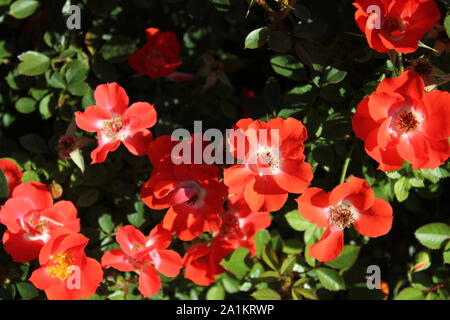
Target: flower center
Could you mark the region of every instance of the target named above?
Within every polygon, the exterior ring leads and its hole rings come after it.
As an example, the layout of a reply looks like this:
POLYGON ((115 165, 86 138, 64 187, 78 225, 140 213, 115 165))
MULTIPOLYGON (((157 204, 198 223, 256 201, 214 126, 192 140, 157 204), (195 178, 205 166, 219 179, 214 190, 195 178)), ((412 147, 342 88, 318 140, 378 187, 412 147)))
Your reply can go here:
POLYGON ((185 181, 178 186, 178 188, 183 189, 184 189, 184 196, 189 198, 186 200, 184 200, 180 203, 186 203, 187 205, 196 207, 203 206, 205 195, 206 197, 206 192, 197 182, 193 181, 185 181))
POLYGON ((48 220, 42 219, 41 218, 35 227, 35 228, 38 232, 43 233, 47 232, 48 228, 49 228, 49 224, 48 220))
POLYGON ((260 151, 257 153, 257 157, 258 167, 261 168, 269 168, 273 171, 271 172, 277 171, 280 167, 280 161, 279 157, 272 149, 268 148, 264 148, 264 149, 260 151))
POLYGON ((331 207, 329 210, 329 220, 332 226, 339 229, 343 229, 348 227, 352 225, 355 220, 355 217, 350 204, 342 204, 340 205, 335 207, 331 207))
POLYGON ((412 111, 402 111, 397 118, 396 127, 400 132, 407 133, 414 130, 418 127, 419 123, 419 122, 416 117, 412 111))
POLYGON ((123 127, 123 121, 121 117, 116 117, 110 120, 104 120, 102 126, 102 130, 105 135, 110 138, 117 139, 117 136, 120 131, 123 127))
POLYGON ((400 40, 401 37, 406 29, 406 24, 403 20, 398 17, 388 17, 383 21, 382 26, 382 28, 383 32, 390 36, 392 40, 400 40))
POLYGON ((48 272, 51 277, 53 278, 57 278, 61 280, 65 280, 70 277, 70 276, 72 272, 71 268, 75 263, 75 258, 73 257, 68 253, 63 253, 56 256, 51 256, 50 258, 54 264, 51 266, 47 267, 48 272))

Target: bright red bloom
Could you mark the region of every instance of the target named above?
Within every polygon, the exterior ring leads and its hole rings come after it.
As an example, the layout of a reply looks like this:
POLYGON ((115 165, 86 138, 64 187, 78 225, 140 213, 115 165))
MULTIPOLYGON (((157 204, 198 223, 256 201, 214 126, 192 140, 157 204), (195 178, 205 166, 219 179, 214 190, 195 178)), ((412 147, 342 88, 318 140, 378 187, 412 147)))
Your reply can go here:
POLYGON ((172 236, 170 232, 158 225, 151 231, 149 236, 146 238, 143 233, 131 225, 123 227, 119 227, 117 232, 116 239, 121 248, 112 250, 105 253, 102 259, 102 266, 105 268, 112 267, 120 271, 127 272, 139 270, 140 275, 139 280, 139 290, 144 297, 154 296, 161 289, 161 281, 157 271, 169 277, 176 277, 179 273, 182 263, 182 259, 177 252, 167 249, 171 242, 172 236))
POLYGON ((38 182, 28 182, 21 184, 14 189, 12 196, 1 208, 0 213, 0 222, 8 228, 3 235, 3 244, 6 251, 12 255, 14 261, 25 263, 37 257, 43 245, 51 240, 53 231, 63 228, 75 233, 80 232, 80 224, 77 215, 77 210, 71 201, 60 201, 54 204, 51 194, 48 190, 47 186, 38 182))
POLYGON ((258 212, 262 211, 267 212, 277 211, 284 205, 289 193, 301 193, 308 187, 313 177, 312 168, 305 160, 304 149, 304 142, 307 138, 306 129, 300 121, 292 118, 285 119, 275 118, 266 123, 258 120, 246 119, 238 121, 234 128, 234 132, 229 139, 230 148, 237 158, 244 162, 224 170, 224 182, 229 188, 229 194, 243 194, 245 200, 252 211, 258 212), (245 143, 239 142, 243 135, 245 143), (245 152, 239 152, 244 146, 245 152))
POLYGON ((180 50, 180 46, 175 34, 172 32, 163 32, 156 28, 146 28, 147 43, 140 49, 130 56, 128 60, 131 67, 137 71, 146 74, 153 79, 162 77, 166 77, 174 72, 181 64, 179 60, 180 50))
POLYGON ((412 71, 406 71, 396 78, 384 79, 378 86, 376 91, 361 101, 352 120, 353 129, 358 137, 365 141, 365 150, 372 158, 379 162, 379 169, 385 171, 395 170, 401 167, 404 160, 410 162, 414 169, 433 169, 444 163, 450 154, 450 148, 448 140, 450 133, 450 94, 446 92, 437 90, 425 93, 423 80, 418 74, 412 71))
MULTIPOLYGON (((163 227, 178 235, 182 241, 190 241, 203 232, 211 232, 218 229, 221 222, 220 215, 223 211, 223 203, 228 191, 223 183, 219 182, 220 174, 219 168, 213 165, 197 164, 173 164, 171 155, 172 149, 179 142, 171 140, 171 136, 160 136, 150 146, 148 155, 154 167, 151 177, 143 186, 141 192, 141 198, 146 205, 153 209, 159 210, 169 208, 162 222, 163 227)), ((188 143, 192 156, 194 147, 192 138, 188 143)), ((174 158, 184 157, 184 152, 174 158)))
POLYGON ((228 246, 224 246, 219 242, 213 239, 211 247, 204 243, 197 243, 190 247, 183 257, 183 265, 185 268, 185 278, 189 279, 199 286, 208 286, 214 282, 217 275, 223 273, 225 270, 220 264, 223 258, 233 251, 234 249, 228 246))
POLYGON ((0 159, 0 170, 2 170, 7 180, 8 186, 8 197, 11 197, 13 191, 15 187, 19 185, 21 182, 23 175, 17 164, 13 161, 8 159, 0 159))
POLYGON ((435 24, 440 18, 440 12, 433 0, 357 0, 352 4, 358 9, 355 13, 355 19, 360 29, 365 33, 369 46, 379 52, 383 53, 392 50, 402 53, 410 53, 416 51, 418 47, 418 43, 421 39, 435 24))
POLYGON ((145 102, 137 102, 128 107, 129 99, 124 89, 116 83, 110 83, 97 86, 95 93, 96 106, 90 106, 83 112, 75 112, 75 118, 77 126, 81 129, 90 132, 96 132, 98 140, 98 147, 91 152, 92 163, 99 163, 105 161, 108 153, 116 150, 120 145, 122 141, 126 148, 133 154, 139 156, 143 155, 147 152, 148 146, 152 140, 152 134, 147 128, 154 126, 157 120, 157 115, 153 105, 145 102))
POLYGON ((44 290, 49 300, 67 300, 86 299, 93 295, 103 279, 103 272, 100 263, 93 259, 87 257, 84 251, 89 239, 78 233, 66 233, 68 230, 60 229, 50 241, 44 245, 39 255, 39 260, 41 267, 33 272, 29 280, 39 289, 44 290))
POLYGON ((159 168, 153 172, 151 177, 143 186, 141 192, 141 197, 144 203, 151 208, 156 209, 162 209, 169 208, 162 222, 163 227, 178 235, 179 238, 184 241, 189 241, 193 239, 203 232, 211 232, 218 229, 221 222, 220 215, 223 211, 223 203, 227 193, 226 188, 223 183, 219 182, 220 173, 218 168, 212 165, 185 165, 187 164, 174 165, 170 163, 164 163, 159 168))
POLYGON ((353 225, 358 232, 363 235, 369 237, 378 237, 386 234, 390 231, 392 224, 392 209, 389 203, 381 199, 374 198, 374 192, 363 178, 350 177, 348 181, 335 187, 331 192, 325 193, 322 189, 316 188, 309 188, 296 200, 298 204, 298 209, 302 216, 311 223, 315 223, 318 228, 326 228, 320 240, 309 249, 309 255, 317 260, 325 262, 335 259, 342 251, 344 244, 344 229, 353 225))
POLYGON ((248 206, 242 196, 233 196, 228 199, 228 210, 222 214, 222 223, 218 233, 215 236, 213 241, 219 241, 223 242, 221 246, 227 246, 232 248, 232 250, 242 247, 248 248, 253 257, 256 253, 256 247, 254 239, 258 231, 268 228, 270 226, 271 222, 270 214, 266 212, 253 212, 248 206))

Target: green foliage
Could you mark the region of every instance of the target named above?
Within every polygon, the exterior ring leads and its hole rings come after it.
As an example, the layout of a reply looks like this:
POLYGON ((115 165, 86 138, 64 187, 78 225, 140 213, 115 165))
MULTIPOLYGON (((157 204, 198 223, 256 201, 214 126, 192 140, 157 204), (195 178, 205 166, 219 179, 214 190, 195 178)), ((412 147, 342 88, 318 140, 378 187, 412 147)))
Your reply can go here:
MULTIPOLYGON (((384 290, 368 290, 366 283, 368 265, 380 265, 382 280, 389 288, 388 299, 449 300, 450 229, 448 196, 450 171, 449 161, 437 168, 415 170, 406 162, 400 170, 384 173, 367 154, 363 143, 352 131, 351 119, 359 102, 373 91, 381 80, 395 76, 415 59, 426 57, 439 71, 439 89, 449 91, 450 55, 436 55, 429 48, 435 47, 436 39, 425 37, 417 51, 395 60, 387 54, 380 54, 369 48, 354 20, 354 8, 348 0, 318 0, 291 1, 292 6, 280 1, 242 1, 220 0, 78 0, 82 16, 82 30, 68 30, 65 24, 70 1, 17 0, 0 2, 0 24, 3 36, 0 40, 0 74, 4 81, 0 87, 0 156, 15 159, 24 175, 21 182, 36 181, 59 184, 63 192, 60 200, 70 200, 76 205, 82 224, 81 233, 90 239, 86 252, 99 261, 103 253, 116 248, 115 235, 118 227, 130 224, 140 229, 146 236, 161 220, 166 210, 150 210, 140 199, 140 189, 153 170, 146 157, 130 155, 123 147, 109 154, 105 163, 90 165, 90 154, 96 146, 95 134, 75 130, 68 136, 93 139, 66 157, 58 152, 58 141, 67 135, 75 113, 95 104, 94 91, 98 84, 117 82, 124 87, 131 101, 149 101, 158 112, 158 124, 151 129, 154 137, 170 133, 177 128, 191 128, 194 120, 203 120, 203 129, 214 128, 224 131, 243 118, 266 120, 276 117, 299 119, 306 126, 308 136, 304 153, 314 172, 313 186, 329 191, 350 175, 365 178, 378 197, 390 202, 394 210, 393 228, 384 237, 366 238, 351 228, 345 229, 345 245, 341 255, 325 264, 310 257, 309 250, 321 237, 324 231, 303 217, 294 200, 298 195, 291 195, 282 209, 271 214, 272 224, 267 230, 258 231, 255 237, 255 255, 245 248, 237 248, 220 262, 224 270, 210 286, 198 286, 183 278, 183 272, 176 278, 163 277, 161 291, 150 299, 256 299, 260 300, 341 299, 385 299, 384 290), (153 79, 129 67, 128 56, 146 43, 145 29, 150 27, 174 32, 179 40, 181 65, 177 71, 193 75, 192 81, 174 82, 164 78, 153 79), (252 93, 243 97, 244 89, 252 93)), ((37 263, 18 264, 0 247, 0 299, 45 299, 45 294, 33 288, 28 280, 37 263)), ((92 299, 140 299, 136 273, 106 269, 104 282, 92 299)), ((5 202, 9 191, 5 174, 0 169, 0 201, 5 202)), ((174 237, 171 248, 183 256, 190 245, 174 237)), ((450 35, 450 17, 440 1, 441 24, 450 35)), ((210 242, 211 235, 204 233, 198 241, 210 242)))
POLYGON ((441 223, 432 223, 423 226, 417 229, 415 233, 416 238, 418 239, 421 244, 431 249, 439 249, 446 240, 450 239, 450 228, 447 224, 441 223))

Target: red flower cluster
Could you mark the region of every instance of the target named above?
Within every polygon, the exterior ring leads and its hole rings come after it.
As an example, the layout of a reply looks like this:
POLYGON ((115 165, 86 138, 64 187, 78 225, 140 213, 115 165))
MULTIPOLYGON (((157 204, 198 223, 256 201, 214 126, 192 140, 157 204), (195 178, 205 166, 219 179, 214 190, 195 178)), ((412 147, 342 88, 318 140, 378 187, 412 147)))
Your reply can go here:
MULTIPOLYGON (((312 167, 305 160, 304 143, 307 138, 306 128, 299 120, 276 118, 265 122, 248 118, 237 121, 227 142, 230 150, 239 163, 224 169, 212 164, 183 163, 179 161, 207 148, 204 144, 196 145, 196 135, 183 142, 185 154, 174 155, 172 151, 179 142, 171 140, 171 136, 161 136, 154 140, 149 129, 157 123, 157 113, 150 103, 138 102, 131 105, 125 90, 116 83, 98 85, 95 91, 96 105, 90 106, 83 112, 75 112, 75 122, 80 129, 97 134, 98 146, 91 154, 92 163, 100 163, 123 143, 130 153, 138 156, 147 155, 153 167, 150 178, 141 188, 141 200, 152 209, 167 210, 162 222, 152 229, 148 237, 133 226, 118 227, 116 239, 121 248, 105 252, 101 266, 125 272, 139 271, 139 290, 145 298, 155 294, 162 288, 159 273, 175 278, 185 266, 185 277, 200 285, 210 285, 224 269, 219 262, 237 248, 243 247, 256 254, 254 239, 258 231, 270 227, 270 213, 280 210, 287 201, 289 193, 303 194, 296 199, 301 214, 319 228, 326 228, 319 242, 310 247, 309 254, 320 261, 331 261, 339 255, 344 245, 344 229, 353 225, 358 232, 367 237, 378 237, 390 231, 392 223, 392 207, 385 201, 374 197, 374 193, 365 180, 353 177, 328 193, 318 188, 308 188, 313 180, 312 167), (191 241, 206 232, 210 234, 210 241, 192 244, 183 257, 168 248, 175 234, 182 241, 191 241)), ((27 262, 39 256, 40 268, 34 271, 30 279, 35 286, 45 291, 49 299, 70 299, 87 298, 93 294, 102 280, 103 272, 99 263, 83 252, 89 240, 79 233, 80 227, 76 209, 70 201, 55 202, 45 185, 37 182, 20 183, 22 174, 16 165, 8 160, 0 160, 0 166, 7 179, 10 197, 0 209, 0 222, 8 228, 3 237, 4 246, 16 262, 27 262)), ((444 162, 450 154, 448 138, 450 134, 450 94, 437 90, 426 93, 422 79, 414 71, 406 71, 396 78, 382 80, 375 92, 361 101, 351 122, 356 135, 364 140, 367 153, 380 163, 379 169, 387 171, 400 168, 405 159, 415 168, 435 168, 444 162)), ((358 25, 365 33, 370 46, 380 52, 395 51, 406 53, 415 51, 421 38, 439 18, 439 12, 432 0, 359 0, 354 3, 358 10, 355 15, 358 25)), ((189 79, 189 75, 173 73, 179 65, 180 48, 174 33, 147 28, 147 44, 128 58, 132 68, 153 78, 166 77, 175 81, 189 79)))
POLYGON ((14 261, 25 263, 39 257, 41 268, 33 272, 30 280, 36 287, 45 291, 49 299, 72 299, 87 298, 93 294, 102 280, 102 272, 100 264, 96 260, 85 257, 84 249, 88 242, 87 238, 77 233, 81 230, 76 207, 69 201, 59 201, 53 204, 53 199, 46 185, 38 182, 28 182, 20 184, 13 190, 12 195, 0 209, 0 222, 8 227, 3 236, 3 244, 5 249, 12 257, 14 261))
POLYGON ((122 141, 125 146, 132 154, 140 156, 145 154, 152 137, 151 133, 147 128, 154 126, 157 120, 156 112, 153 106, 148 103, 142 102, 137 102, 128 107, 129 99, 124 89, 116 83, 111 83, 98 86, 94 94, 96 102, 96 106, 90 106, 83 112, 75 112, 75 118, 77 126, 81 129, 90 132, 96 132, 98 140, 98 147, 91 152, 92 163, 99 163, 105 161, 108 153, 116 150, 120 145, 122 141))
MULTIPOLYGON (((147 42, 144 46, 129 57, 129 63, 132 68, 137 71, 145 74, 154 79, 162 77, 167 77, 173 73, 182 63, 179 61, 180 47, 175 34, 172 32, 163 32, 156 28, 146 28, 147 42)), ((178 81, 183 81, 191 78, 186 75, 178 75, 174 78, 178 78, 178 81)))
POLYGON ((379 52, 383 53, 392 50, 402 53, 410 53, 416 51, 418 47, 418 43, 425 34, 431 30, 440 17, 440 13, 436 5, 433 0, 357 0, 352 4, 358 9, 355 13, 355 19, 358 26, 365 34, 369 46, 379 52))
POLYGON ((342 251, 344 244, 344 229, 354 224, 357 231, 363 235, 369 237, 378 237, 388 233, 391 228, 392 222, 392 209, 388 202, 374 197, 374 193, 365 180, 351 176, 348 181, 335 187, 331 192, 325 193, 322 189, 316 188, 309 188, 296 200, 298 204, 298 208, 303 217, 312 223, 316 224, 318 228, 326 228, 319 242, 310 247, 309 251, 309 255, 318 260, 325 262, 335 259, 342 251))
POLYGON ((139 270, 139 290, 145 298, 154 295, 161 289, 161 281, 157 271, 169 277, 174 277, 178 275, 182 265, 182 258, 174 251, 166 249, 171 244, 172 236, 170 232, 157 225, 146 238, 139 230, 132 226, 119 227, 117 232, 116 239, 120 246, 120 249, 111 250, 105 253, 102 259, 102 266, 105 268, 112 267, 123 272, 139 270))
POLYGON ((433 169, 444 163, 450 155, 450 148, 448 140, 450 133, 450 94, 443 91, 436 90, 426 93, 424 89, 424 82, 418 74, 412 71, 405 71, 398 78, 385 79, 379 84, 376 91, 361 101, 352 120, 353 128, 357 136, 365 141, 366 152, 374 159, 379 162, 379 169, 386 171, 396 170, 401 167, 404 160, 410 162, 414 169, 433 169))

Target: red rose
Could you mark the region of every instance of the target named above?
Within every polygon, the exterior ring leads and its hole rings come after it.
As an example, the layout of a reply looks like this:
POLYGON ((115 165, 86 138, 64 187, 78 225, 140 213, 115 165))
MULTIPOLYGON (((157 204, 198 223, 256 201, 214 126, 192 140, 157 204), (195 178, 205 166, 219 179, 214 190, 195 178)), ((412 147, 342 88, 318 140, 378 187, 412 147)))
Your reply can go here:
MULTIPOLYGON (((160 136, 150 146, 148 155, 154 167, 151 177, 143 186, 141 190, 141 199, 150 208, 159 210, 169 208, 161 224, 164 228, 176 234, 184 241, 190 241, 203 232, 211 232, 218 229, 221 222, 220 215, 223 211, 224 200, 227 194, 227 187, 219 181, 220 173, 218 166, 203 164, 174 164, 171 157, 172 149, 178 142, 172 141, 170 136, 160 136)), ((194 151, 193 137, 188 143, 190 148, 194 151)))
POLYGON ((300 197, 296 199, 299 211, 305 219, 312 223, 315 223, 318 228, 326 228, 319 242, 310 247, 309 252, 310 256, 320 261, 325 262, 335 259, 342 251, 344 244, 344 229, 353 225, 358 232, 367 237, 378 237, 388 233, 391 228, 392 222, 392 209, 389 203, 381 199, 374 198, 374 193, 365 180, 355 177, 351 177, 348 181, 335 187, 331 192, 325 193, 322 189, 316 188, 308 188, 300 197))
POLYGON ((146 238, 136 227, 130 226, 119 227, 117 232, 116 239, 120 246, 120 249, 116 249, 106 252, 102 258, 102 266, 105 268, 112 267, 120 271, 127 272, 139 270, 140 274, 139 279, 139 290, 144 297, 154 296, 161 289, 161 279, 157 272, 158 271, 169 277, 174 277, 178 275, 182 265, 182 259, 177 252, 167 249, 171 242, 172 238, 170 232, 164 229, 159 225, 154 228, 146 238))
POLYGON ((69 201, 60 201, 53 204, 53 199, 46 185, 38 182, 27 182, 20 185, 15 188, 11 198, 1 207, 0 214, 0 222, 8 228, 3 235, 3 244, 6 251, 12 255, 14 261, 25 263, 38 257, 39 252, 44 244, 50 241, 55 230, 63 228, 75 233, 79 232, 80 225, 75 206, 69 201))
POLYGON ((433 169, 444 163, 450 154, 450 148, 448 140, 450 133, 450 94, 443 91, 436 90, 426 93, 424 89, 424 82, 418 74, 412 71, 406 71, 396 78, 384 79, 378 86, 376 91, 361 101, 352 120, 353 129, 358 137, 365 141, 365 150, 372 158, 379 162, 379 169, 385 171, 392 171, 400 168, 405 160, 411 163, 414 169, 433 169))
POLYGON ((154 79, 162 77, 166 77, 175 71, 182 63, 179 61, 180 47, 175 34, 172 32, 163 32, 156 28, 146 28, 147 39, 147 43, 140 49, 133 54, 129 56, 128 60, 131 67, 137 71, 145 74, 154 79))
POLYGON ((19 185, 21 182, 23 175, 18 166, 14 161, 7 159, 0 159, 0 170, 2 170, 4 175, 5 175, 8 185, 8 197, 11 197, 13 191, 15 187, 19 185))
POLYGON ((83 112, 75 112, 75 118, 77 126, 81 129, 90 132, 96 132, 98 139, 98 147, 91 152, 92 163, 100 163, 105 161, 108 153, 116 150, 120 145, 122 141, 125 146, 132 154, 140 156, 145 154, 152 139, 152 135, 148 128, 154 126, 157 120, 157 115, 153 105, 145 102, 137 102, 128 107, 129 99, 124 89, 116 83, 110 83, 97 86, 95 93, 96 106, 90 106, 83 112))
POLYGON ((103 272, 100 263, 95 260, 86 256, 84 250, 89 240, 81 234, 73 233, 65 233, 65 230, 61 229, 55 235, 42 249, 39 255, 39 260, 41 267, 33 272, 29 280, 39 289, 44 290, 49 300, 67 300, 86 299, 93 295, 103 279, 103 272))
POLYGON ((352 4, 358 9, 355 13, 355 19, 360 29, 365 33, 369 46, 379 52, 383 53, 392 50, 402 53, 410 53, 415 51, 418 47, 418 43, 421 39, 435 24, 440 18, 440 13, 436 5, 433 0, 357 0, 352 4))
POLYGON ((251 210, 257 212, 271 212, 279 210, 284 204, 287 199, 289 193, 301 193, 308 187, 313 177, 312 168, 305 160, 304 149, 304 142, 307 138, 306 129, 300 121, 292 118, 285 119, 276 118, 265 123, 259 120, 245 119, 238 121, 234 127, 235 133, 229 138, 230 150, 239 159, 244 162, 224 170, 224 182, 229 188, 229 194, 242 194, 251 210), (239 143, 239 135, 244 135, 244 143, 239 143), (239 154, 244 146, 245 151, 239 154))

